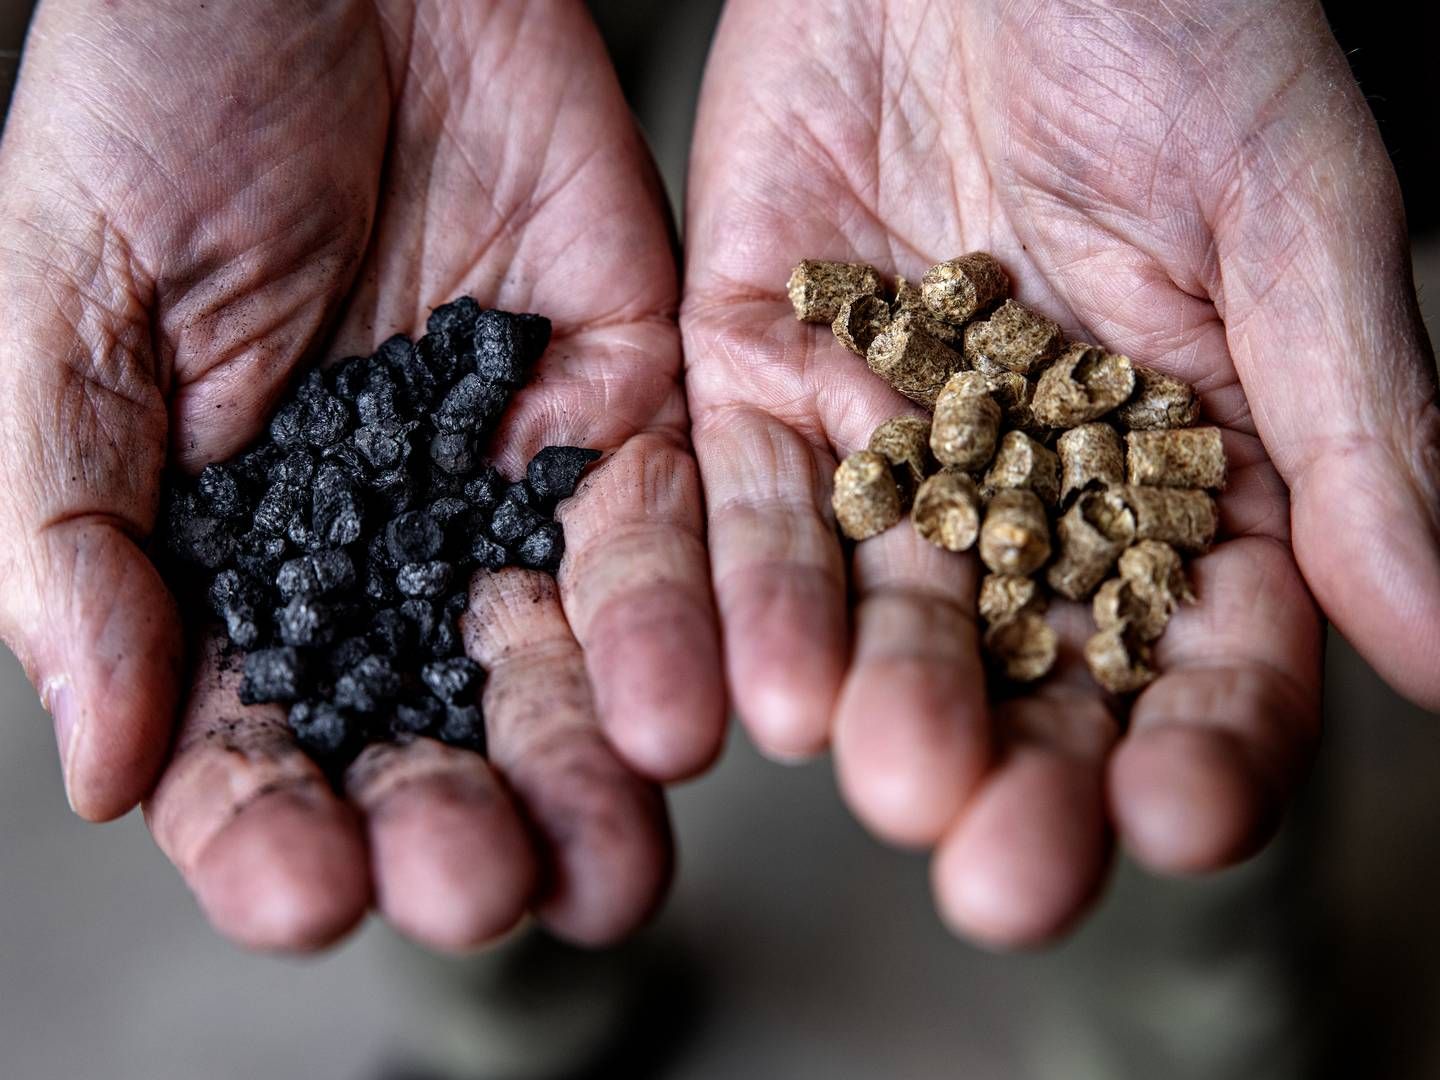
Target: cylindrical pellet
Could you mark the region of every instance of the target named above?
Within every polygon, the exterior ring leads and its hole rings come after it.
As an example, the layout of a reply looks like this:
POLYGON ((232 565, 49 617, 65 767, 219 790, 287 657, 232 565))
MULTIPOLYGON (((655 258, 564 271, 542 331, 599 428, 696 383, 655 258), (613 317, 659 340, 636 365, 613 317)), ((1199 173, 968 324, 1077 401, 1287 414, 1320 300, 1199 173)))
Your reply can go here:
POLYGON ((1132 397, 1115 412, 1116 420, 1131 430, 1145 430, 1188 427, 1198 418, 1199 402, 1193 387, 1181 380, 1141 365, 1134 365, 1136 386, 1132 397))
POLYGON ((1032 682, 1043 678, 1054 666, 1058 653, 1058 635, 1039 614, 1024 613, 990 626, 985 633, 983 643, 987 654, 994 660, 1005 677, 1015 682, 1032 682))
POLYGON ((950 324, 932 314, 926 305, 920 289, 902 276, 896 281, 895 300, 892 311, 893 316, 909 315, 914 323, 944 344, 960 352, 963 338, 963 329, 950 324))
POLYGON ((1222 489, 1226 480, 1226 457, 1220 430, 1214 427, 1129 432, 1126 438, 1128 479, 1130 483, 1148 486, 1212 489, 1222 489))
POLYGON ((1039 569, 1050 556, 1051 548, 1048 523, 1044 505, 1036 495, 1026 490, 1005 489, 996 493, 987 508, 979 539, 979 549, 982 560, 989 569, 996 573, 1027 575, 1039 569))
POLYGON ((876 428, 871 437, 868 449, 885 457, 890 463, 901 493, 902 505, 907 507, 921 483, 934 468, 929 447, 930 421, 915 416, 900 416, 887 421, 876 428))
POLYGON ((1057 356, 1063 343, 1062 331, 1058 324, 1013 300, 1007 300, 987 319, 974 322, 967 326, 964 333, 964 350, 967 360, 978 369, 982 360, 1024 375, 1030 374, 1057 356))
POLYGON ((1124 458, 1118 433, 1110 425, 1103 423, 1090 423, 1071 429, 1060 436, 1056 445, 1061 466, 1061 504, 1067 504, 1076 493, 1092 488, 1103 488, 1124 484, 1124 458))
POLYGON ((943 465, 970 471, 982 469, 994 454, 1002 415, 1000 406, 987 391, 985 377, 973 372, 962 372, 949 379, 935 402, 930 446, 936 459, 943 465))
POLYGON ((932 267, 922 279, 921 291, 927 307, 938 317, 956 326, 961 325, 992 304, 1008 296, 1010 283, 1003 269, 993 256, 985 252, 973 252, 932 267))
POLYGON ((1010 431, 1003 437, 985 479, 986 486, 991 489, 1020 488, 1031 490, 1046 504, 1053 506, 1059 498, 1059 460, 1055 453, 1021 431, 1010 431))
POLYGON ((976 372, 984 375, 987 390, 1001 407, 1003 420, 1007 426, 1030 432, 1039 433, 1042 429, 1035 421, 1031 405, 1036 384, 1021 374, 1005 369, 982 372, 977 368, 976 372))
POLYGON ((1045 596, 1035 578, 1019 575, 989 573, 982 580, 979 595, 978 607, 981 617, 991 624, 999 623, 1026 612, 1041 614, 1047 606, 1045 596))
POLYGON ((1173 610, 1182 602, 1194 602, 1195 598, 1185 574, 1180 555, 1168 544, 1153 540, 1142 540, 1129 547, 1120 557, 1118 567, 1120 577, 1130 582, 1137 594, 1145 598, 1158 598, 1173 610))
POLYGON ((1072 600, 1083 600, 1103 581, 1135 534, 1135 519, 1122 497, 1116 491, 1095 491, 1083 494, 1058 522, 1059 556, 1047 573, 1047 581, 1056 592, 1072 600))
POLYGON ((1218 526, 1218 513, 1213 499, 1204 491, 1190 489, 1146 487, 1131 485, 1123 489, 1124 500, 1134 513, 1136 539, 1157 540, 1171 545, 1184 554, 1202 554, 1210 549, 1218 526))
POLYGON ((864 294, 848 299, 841 307, 832 324, 832 329, 836 339, 850 351, 862 357, 866 357, 871 343, 890 323, 892 319, 890 305, 882 298, 873 294, 864 294))
POLYGON ((845 459, 836 470, 832 495, 832 505, 839 525, 844 534, 854 540, 864 540, 886 530, 903 517, 900 493, 887 458, 871 451, 858 451, 845 459))
POLYGON ((1172 611, 1161 603, 1154 603, 1137 593, 1131 583, 1123 578, 1112 578, 1104 583, 1096 592, 1092 605, 1093 618, 1099 630, 1119 629, 1131 631, 1136 639, 1143 642, 1152 642, 1163 634, 1172 611))
POLYGON ((1037 422, 1050 427, 1074 427, 1097 419, 1126 401, 1134 391, 1135 375, 1129 358, 1084 344, 1074 344, 1067 348, 1040 376, 1032 404, 1037 422))
POLYGON ((872 371, 905 396, 932 410, 948 379, 964 365, 962 356, 924 331, 909 316, 899 316, 873 340, 867 353, 867 362, 872 371))
POLYGON ((932 544, 956 552, 968 550, 975 542, 979 532, 981 517, 981 502, 973 479, 963 472, 946 469, 927 478, 920 486, 916 494, 912 510, 912 523, 917 534, 932 544))
POLYGON ((1120 629, 1100 630, 1088 640, 1084 649, 1085 658, 1092 675, 1103 688, 1114 694, 1127 694, 1141 689, 1155 679, 1155 674, 1149 666, 1149 651, 1142 645, 1127 641, 1126 632, 1120 629))
POLYGON ((879 293, 882 287, 881 277, 874 268, 864 264, 816 260, 803 260, 793 269, 786 288, 796 315, 799 321, 832 324, 845 301, 857 295, 879 293))

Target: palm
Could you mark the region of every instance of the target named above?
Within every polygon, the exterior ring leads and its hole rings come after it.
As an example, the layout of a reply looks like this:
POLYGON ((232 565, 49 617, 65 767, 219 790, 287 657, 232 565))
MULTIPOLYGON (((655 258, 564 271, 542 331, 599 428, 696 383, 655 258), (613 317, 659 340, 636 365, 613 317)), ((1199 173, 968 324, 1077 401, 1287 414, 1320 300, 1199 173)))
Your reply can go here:
MULTIPOLYGON (((178 76, 150 88, 127 120, 128 134, 151 155, 148 176, 117 169, 83 179, 139 259, 165 265, 150 303, 163 381, 99 420, 136 433, 116 454, 163 460, 168 407, 173 458, 187 468, 229 454, 254 436, 301 358, 368 350, 395 331, 416 332, 431 307, 465 292, 497 307, 547 313, 557 333, 534 381, 506 417, 497 464, 513 476, 540 445, 577 442, 610 452, 586 488, 561 511, 571 548, 558 588, 541 575, 512 570, 476 579, 465 627, 468 650, 492 670, 485 698, 491 762, 426 741, 370 749, 348 773, 343 803, 287 737, 279 711, 237 707, 232 679, 204 660, 184 708, 179 742, 146 809, 158 837, 222 929, 257 945, 318 945, 352 924, 372 897, 402 929, 443 946, 475 943, 506 929, 531 902, 561 933, 592 942, 626 932, 654 906, 669 868, 664 807, 649 781, 693 773, 714 753, 721 708, 698 519, 699 500, 679 387, 676 276, 661 195, 588 19, 572 5, 463 7, 442 23, 431 9, 398 2, 336 4, 302 26, 286 56, 272 57, 263 17, 186 28, 183 48, 227 45, 203 89, 178 76), (175 125, 172 111, 198 94, 207 105, 194 129, 175 125), (251 136, 240 148, 213 142, 241 127, 251 136), (182 190, 158 182, 173 162, 182 190), (218 105, 240 99, 238 119, 218 105)), ((154 611, 170 603, 140 558, 118 556, 154 611)), ((108 778, 92 806, 144 781, 144 760, 126 777, 108 778)), ((145 532, 154 516, 153 496, 123 510, 145 532)), ((163 745, 164 710, 149 719, 151 745, 163 745)), ((137 684, 137 695, 163 702, 165 690, 137 684)), ((163 52, 163 28, 145 46, 163 52)))
MULTIPOLYGON (((738 709, 763 745, 780 754, 814 752, 832 736, 845 795, 872 828, 896 842, 939 846, 934 875, 943 910, 962 928, 997 942, 1051 934, 1075 915, 1103 880, 1112 825, 1147 862, 1175 871, 1212 867, 1247 853, 1262 836, 1316 729, 1320 625, 1291 551, 1287 491, 1260 443, 1241 381, 1274 395, 1274 376, 1237 369, 1230 352, 1240 324, 1223 320, 1215 234, 1205 223, 1228 194, 1222 162, 1241 116, 1228 115, 1140 19, 1066 16, 1059 5, 884 6, 878 11, 839 4, 788 10, 732 4, 712 63, 694 161, 686 335, 695 436, 711 510, 713 565, 738 709), (998 253, 1021 299, 1060 319, 1072 336, 1100 342, 1196 383, 1209 420, 1225 427, 1233 479, 1221 502, 1226 540, 1193 567, 1201 603, 1177 616, 1157 651, 1163 676, 1137 700, 1125 735, 1075 655, 1089 622, 1079 605, 1061 604, 1052 617, 1067 641, 1058 675, 1035 694, 987 707, 973 618, 977 563, 933 550, 904 528, 858 546, 847 569, 826 510, 829 472, 883 420, 910 407, 856 359, 790 316, 781 286, 800 257, 858 259, 915 278, 934 262, 977 247, 998 253)), ((1256 70, 1253 98, 1262 102, 1290 72, 1256 70)), ((1231 311, 1261 285, 1229 270, 1231 311)), ((1283 444, 1297 418, 1271 413, 1265 436, 1283 444)))

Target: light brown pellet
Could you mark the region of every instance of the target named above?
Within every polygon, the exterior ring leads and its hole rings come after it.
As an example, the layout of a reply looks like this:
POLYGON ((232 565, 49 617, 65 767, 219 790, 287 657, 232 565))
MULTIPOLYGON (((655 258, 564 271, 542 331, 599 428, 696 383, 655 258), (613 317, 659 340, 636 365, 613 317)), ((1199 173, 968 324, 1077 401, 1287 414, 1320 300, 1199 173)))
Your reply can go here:
POLYGON ((1183 381, 1141 365, 1133 365, 1136 378, 1135 390, 1132 398, 1116 411, 1116 420, 1131 430, 1145 430, 1188 427, 1197 419, 1199 412, 1199 401, 1193 387, 1183 381))
POLYGON ((1162 488, 1131 485, 1123 488, 1123 498, 1135 515, 1135 535, 1137 539, 1163 541, 1185 554, 1199 555, 1209 550, 1218 526, 1218 513, 1213 499, 1204 491, 1179 488, 1162 488))
POLYGON ((889 461, 901 494, 902 507, 908 507, 922 481, 934 468, 929 448, 930 424, 926 419, 910 416, 900 416, 887 421, 875 429, 870 438, 868 449, 883 456, 889 461))
POLYGON ((932 267, 922 278, 921 291, 926 305, 934 315, 956 326, 961 325, 992 304, 1008 296, 1010 284, 1008 277, 996 259, 986 252, 972 252, 932 267))
POLYGON ((1051 427, 1073 427, 1099 418, 1124 402, 1133 393, 1135 377, 1129 358, 1122 355, 1109 353, 1095 346, 1075 344, 1067 348, 1040 376, 1032 404, 1037 421, 1051 427))
POLYGON ((1037 581, 1031 577, 1007 574, 990 573, 983 578, 980 586, 978 606, 980 615, 989 623, 996 624, 1026 612, 1040 614, 1046 609, 1047 603, 1037 581))
POLYGON ((1056 446, 1061 466, 1061 505, 1067 504, 1076 493, 1092 488, 1103 488, 1124 483, 1124 458, 1118 433, 1110 425, 1103 423, 1089 423, 1067 431, 1059 437, 1056 446))
POLYGON ((1058 324, 1013 300, 1007 300, 987 319, 970 323, 964 331, 964 350, 967 360, 978 369, 982 361, 1025 375, 1030 374, 1057 356, 1063 343, 1063 335, 1058 324))
POLYGON ((892 308, 892 315, 897 317, 902 314, 910 315, 913 322, 944 344, 960 351, 963 338, 963 329, 934 316, 925 303, 920 289, 902 276, 896 281, 895 302, 892 308))
POLYGON ((915 498, 911 516, 915 532, 931 544, 956 552, 967 550, 974 545, 980 529, 981 515, 981 502, 973 479, 962 471, 946 469, 927 478, 920 486, 915 498))
POLYGON ((1126 694, 1139 690, 1154 680, 1156 674, 1150 667, 1149 649, 1141 643, 1129 639, 1126 631, 1119 629, 1100 630, 1087 641, 1084 652, 1088 667, 1098 683, 1112 694, 1126 694))
POLYGON ((842 462, 835 472, 832 496, 832 506, 841 529, 850 539, 863 540, 881 533, 899 521, 903 515, 900 493, 888 461, 884 456, 867 450, 853 453, 842 462))
POLYGON ((1042 567, 1051 554, 1049 527, 1044 505, 1034 493, 1027 490, 1007 489, 997 492, 988 505, 980 532, 979 549, 982 561, 992 572, 1027 576, 1042 567))
POLYGON ((1020 488, 1031 490, 1046 504, 1053 506, 1059 498, 1059 460, 1056 454, 1022 431, 1012 430, 1003 437, 985 479, 987 489, 1020 488))
POLYGON ((841 307, 832 324, 832 329, 836 339, 850 351, 862 357, 866 357, 871 343, 892 321, 891 306, 882 298, 873 294, 864 294, 847 299, 841 307))
POLYGON ((1054 666, 1058 653, 1058 635, 1039 614, 1023 613, 1006 620, 992 624, 984 634, 983 643, 987 653, 997 665, 1006 678, 1018 682, 1032 682, 1043 678, 1054 666))
POLYGON ((1099 630, 1119 629, 1131 631, 1136 639, 1142 642, 1152 642, 1163 634, 1173 611, 1162 604, 1154 604, 1138 594, 1130 581, 1120 578, 1112 578, 1104 583, 1096 592, 1092 607, 1095 624, 1099 630))
POLYGON ((1004 423, 1011 427, 1038 434, 1043 430, 1035 421, 1031 405, 1035 387, 1035 383, 1018 373, 1004 369, 982 373, 977 368, 975 373, 984 375, 986 389, 1001 407, 1004 423))
POLYGON ((806 259, 800 262, 793 270, 786 287, 797 318, 804 322, 832 324, 846 301, 860 294, 878 294, 882 288, 882 278, 874 268, 864 264, 806 259))
POLYGON ((1001 407, 988 392, 986 377, 974 372, 960 372, 949 379, 935 402, 931 438, 931 449, 937 461, 946 466, 972 471, 983 468, 994 454, 1002 415, 1001 407))
POLYGON ((867 363, 872 370, 895 389, 917 403, 933 410, 937 398, 948 379, 963 367, 963 359, 959 353, 945 345, 922 329, 907 315, 895 319, 872 342, 867 353, 867 363))
POLYGON ((1185 574, 1182 561, 1178 552, 1168 544, 1153 540, 1142 540, 1128 548, 1119 559, 1118 570, 1121 577, 1130 582, 1138 594, 1147 598, 1158 598, 1173 610, 1182 602, 1194 602, 1195 598, 1185 574))
POLYGON ((1136 485, 1213 489, 1223 488, 1226 480, 1226 457, 1220 430, 1214 427, 1129 432, 1126 437, 1127 451, 1127 471, 1129 482, 1136 485))
POLYGON ((1047 573, 1047 580, 1055 591, 1072 600, 1083 600, 1108 576, 1122 552, 1135 536, 1135 518, 1118 491, 1090 491, 1080 496, 1058 522, 1059 556, 1047 573))

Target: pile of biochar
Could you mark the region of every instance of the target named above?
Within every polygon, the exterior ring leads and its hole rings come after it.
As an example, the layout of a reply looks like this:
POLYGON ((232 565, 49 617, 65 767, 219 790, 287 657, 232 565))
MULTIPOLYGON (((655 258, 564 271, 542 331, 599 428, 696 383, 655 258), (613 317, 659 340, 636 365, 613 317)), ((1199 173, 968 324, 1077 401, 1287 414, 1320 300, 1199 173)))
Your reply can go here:
POLYGON ((534 455, 523 479, 509 481, 480 458, 482 448, 550 341, 550 322, 541 316, 484 309, 465 296, 434 310, 419 341, 397 334, 368 357, 352 357, 308 375, 281 402, 263 437, 235 457, 170 485, 162 526, 166 548, 201 576, 210 609, 224 623, 230 642, 244 652, 241 701, 286 703, 296 740, 321 763, 340 767, 369 742, 419 734, 483 751, 484 735, 478 700, 485 672, 464 654, 456 618, 467 607, 470 573, 517 566, 554 573, 563 557, 565 537, 554 515, 558 503, 571 495, 597 450, 551 446, 534 455))
POLYGON ((1067 342, 1058 324, 1010 298, 1010 279, 993 255, 975 251, 931 268, 918 287, 901 278, 891 287, 873 266, 805 260, 793 272, 787 289, 799 320, 829 324, 841 345, 865 359, 871 371, 932 414, 893 417, 874 431, 868 447, 845 458, 835 473, 832 503, 841 532, 857 542, 880 534, 908 515, 920 537, 955 553, 975 547, 988 571, 978 597, 986 650, 996 668, 1011 681, 1032 682, 1049 674, 1058 656, 1058 636, 1044 619, 1051 593, 1091 604, 1097 630, 1085 646, 1086 661, 1097 682, 1115 694, 1137 692, 1156 677, 1151 649, 1180 603, 1194 600, 1181 560, 1210 550, 1219 521, 1212 493, 1226 484, 1226 460, 1218 428, 1194 427, 1200 404, 1190 385, 1091 344, 1067 342))

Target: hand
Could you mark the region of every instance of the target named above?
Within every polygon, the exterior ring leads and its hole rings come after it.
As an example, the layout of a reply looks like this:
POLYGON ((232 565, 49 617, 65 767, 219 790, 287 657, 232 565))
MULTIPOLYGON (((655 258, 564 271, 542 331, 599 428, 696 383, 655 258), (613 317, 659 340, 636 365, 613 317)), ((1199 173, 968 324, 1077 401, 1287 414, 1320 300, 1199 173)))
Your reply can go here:
POLYGON ((1318 734, 1322 633, 1312 597, 1397 689, 1432 707, 1440 705, 1439 413, 1435 410, 1432 360, 1417 313, 1399 194, 1374 123, 1319 10, 1311 1, 1173 3, 1154 10, 1098 0, 917 4, 731 0, 711 58, 692 163, 684 333, 694 434, 709 508, 713 571, 735 707, 761 747, 778 756, 814 753, 832 739, 842 792, 869 828, 895 843, 935 848, 933 882, 941 912, 957 930, 998 945, 1037 942, 1068 927, 1103 884, 1113 833, 1148 867, 1178 874, 1219 868, 1252 853, 1272 829, 1318 734), (974 619, 978 563, 930 548, 903 525, 858 546, 847 567, 828 506, 830 473, 884 419, 911 408, 822 329, 794 323, 782 289, 800 258, 857 259, 916 279, 932 263, 975 248, 994 251, 1011 272, 1018 298, 1060 320, 1072 337, 1098 342, 1198 385, 1207 421, 1224 427, 1233 480, 1221 501, 1224 542, 1192 566, 1200 603, 1179 613, 1157 649, 1161 677, 1136 700, 1125 727, 1076 661, 1089 617, 1078 605, 1056 605, 1051 616, 1069 645, 1057 676, 1030 694, 988 706, 974 619))
POLYGON ((469 947, 507 930, 529 907, 561 937, 604 942, 630 931, 653 909, 667 881, 671 851, 663 802, 653 783, 696 773, 715 755, 724 714, 699 499, 680 386, 676 267, 662 194, 595 30, 578 2, 455 4, 339 2, 200 5, 163 2, 109 8, 76 0, 49 0, 37 14, 0 161, 4 443, 3 628, 55 715, 68 794, 83 817, 112 818, 145 796, 149 824, 219 930, 247 946, 303 950, 333 941, 374 905, 404 933, 442 948, 469 947), (558 580, 514 569, 474 580, 466 646, 491 672, 485 696, 490 760, 427 740, 367 750, 336 794, 291 740, 278 708, 242 708, 206 649, 188 694, 179 684, 187 650, 173 600, 141 548, 155 521, 160 473, 167 461, 189 470, 232 454, 255 436, 302 358, 367 351, 395 331, 420 332, 430 307, 467 292, 489 305, 550 315, 557 333, 535 379, 506 417, 497 464, 512 477, 541 444, 578 443, 608 451, 562 514, 570 550, 558 580))

